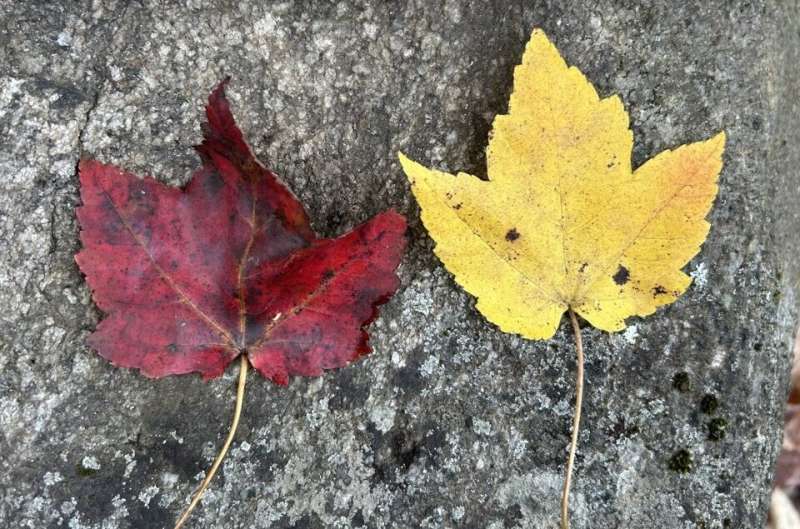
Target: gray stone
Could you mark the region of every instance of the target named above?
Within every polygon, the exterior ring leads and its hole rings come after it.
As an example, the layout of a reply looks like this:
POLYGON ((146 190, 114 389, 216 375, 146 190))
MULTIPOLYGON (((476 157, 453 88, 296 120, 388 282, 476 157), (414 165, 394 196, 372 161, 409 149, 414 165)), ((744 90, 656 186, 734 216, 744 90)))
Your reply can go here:
POLYGON ((604 94, 620 93, 632 116, 636 165, 665 148, 700 139, 723 127, 730 137, 708 243, 687 268, 697 279, 684 298, 646 319, 631 319, 628 332, 611 335, 587 328, 587 390, 573 498, 574 528, 757 528, 763 526, 772 465, 779 445, 791 339, 797 306, 798 219, 800 12, 797 2, 705 0, 637 2, 413 2, 238 3, 82 2, 4 2, 0 8, 0 349, 0 451, 0 526, 18 528, 170 528, 228 430, 236 369, 206 384, 194 375, 155 380, 107 364, 84 344, 100 316, 72 259, 76 249, 77 160, 88 155, 173 184, 184 183, 198 162, 193 150, 205 95, 227 73, 234 78, 229 90, 239 122, 257 153, 285 178, 306 205, 320 234, 335 235, 389 206, 410 216, 410 248, 401 268, 403 286, 370 329, 375 352, 353 366, 280 388, 253 375, 236 444, 190 526, 214 528, 554 528, 574 397, 574 348, 566 321, 553 341, 535 342, 504 334, 485 321, 434 256, 395 154, 401 148, 423 162, 442 168, 484 172, 483 151, 492 117, 505 109, 512 73, 533 26, 545 28, 570 63, 579 66, 604 94))

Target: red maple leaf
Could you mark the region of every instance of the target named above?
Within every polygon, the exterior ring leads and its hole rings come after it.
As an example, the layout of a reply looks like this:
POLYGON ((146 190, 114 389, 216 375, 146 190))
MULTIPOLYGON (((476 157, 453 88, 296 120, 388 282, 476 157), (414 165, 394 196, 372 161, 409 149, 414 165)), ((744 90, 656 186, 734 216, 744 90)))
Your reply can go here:
POLYGON ((327 369, 338 368, 370 352, 364 327, 377 316, 377 306, 386 301, 399 286, 395 271, 405 247, 405 217, 388 210, 336 239, 319 239, 311 229, 306 212, 293 194, 255 158, 235 123, 224 93, 225 80, 210 94, 203 143, 195 147, 204 162, 183 190, 164 185, 149 177, 139 178, 114 166, 87 159, 79 164, 82 205, 77 211, 83 248, 75 257, 92 290, 94 301, 106 315, 88 341, 102 357, 119 366, 139 369, 150 378, 198 371, 206 380, 220 375, 231 361, 241 355, 239 382, 233 423, 223 447, 175 528, 181 527, 213 478, 233 439, 241 413, 248 363, 278 384, 286 385, 290 375, 317 376, 327 369))
POLYGON ((183 191, 149 178, 139 178, 116 167, 89 160, 80 163, 81 206, 77 212, 84 249, 75 258, 92 289, 95 302, 106 315, 88 342, 102 356, 120 367, 138 368, 151 378, 197 371, 206 379, 219 376, 233 359, 244 352, 253 366, 278 384, 286 385, 289 375, 317 376, 325 369, 340 367, 369 352, 365 327, 376 315, 376 308, 399 287, 395 271, 404 248, 405 218, 393 211, 382 213, 337 239, 317 239, 301 204, 276 176, 255 158, 234 121, 224 92, 225 80, 211 93, 206 111, 208 123, 203 125, 204 141, 196 148, 204 162, 183 191))

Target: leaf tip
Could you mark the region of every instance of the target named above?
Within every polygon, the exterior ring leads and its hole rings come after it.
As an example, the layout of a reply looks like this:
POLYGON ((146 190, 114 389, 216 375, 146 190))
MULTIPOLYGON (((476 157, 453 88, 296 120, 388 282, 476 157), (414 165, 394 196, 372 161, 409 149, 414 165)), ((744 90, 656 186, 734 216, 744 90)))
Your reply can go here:
POLYGON ((407 220, 405 216, 393 208, 389 208, 381 214, 389 221, 388 224, 395 229, 404 233, 407 225, 407 220))
POLYGON ((405 155, 402 151, 398 151, 397 153, 398 159, 400 162, 402 167, 405 169, 408 164, 413 163, 413 161, 405 155))
POLYGON ((540 42, 550 42, 545 31, 541 28, 537 27, 534 27, 531 32, 530 42, 537 40, 540 42))
POLYGON ((530 39, 526 45, 522 60, 522 64, 528 63, 541 54, 554 54, 563 63, 560 53, 544 31, 540 28, 534 28, 531 33, 530 39))
POLYGON ((212 91, 209 97, 209 103, 219 98, 225 98, 225 89, 232 79, 231 75, 226 75, 221 79, 212 91))
POLYGON ((412 186, 416 184, 416 177, 423 168, 420 164, 409 158, 401 151, 398 151, 398 158, 400 162, 402 168, 412 186))
POLYGON ((714 149, 716 151, 718 151, 720 155, 724 152, 727 142, 727 135, 725 130, 720 130, 718 133, 711 137, 708 141, 714 149))
POLYGON ((203 136, 203 142, 194 148, 203 157, 209 157, 211 152, 218 151, 230 155, 234 155, 243 160, 250 158, 252 154, 234 118, 225 91, 226 86, 231 80, 231 76, 225 76, 217 85, 209 95, 206 107, 206 122, 202 124, 203 136))

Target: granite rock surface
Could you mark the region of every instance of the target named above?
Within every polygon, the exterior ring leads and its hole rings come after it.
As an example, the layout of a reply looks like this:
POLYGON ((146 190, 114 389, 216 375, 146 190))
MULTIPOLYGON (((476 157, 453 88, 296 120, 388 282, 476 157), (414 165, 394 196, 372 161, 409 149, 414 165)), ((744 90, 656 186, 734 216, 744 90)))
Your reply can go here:
POLYGON ((241 126, 260 158, 280 173, 307 206, 317 232, 331 237, 392 206, 410 217, 410 248, 400 270, 403 285, 370 329, 375 353, 348 368, 279 388, 253 375, 237 442, 190 526, 212 528, 555 528, 573 403, 575 351, 566 321, 553 341, 533 342, 502 333, 483 319, 434 256, 395 154, 399 148, 432 167, 485 174, 484 149, 492 117, 505 110, 513 72, 533 26, 544 28, 569 62, 581 68, 604 96, 619 92, 630 113, 635 136, 634 165, 663 150, 726 129, 729 140, 709 241, 687 268, 696 281, 678 302, 614 335, 586 328, 587 384, 573 498, 573 528, 755 529, 763 526, 773 465, 779 445, 798 286, 800 127, 800 6, 796 2, 703 0, 675 1, 403 2, 114 2, 4 2, 0 8, 0 387, 0 526, 19 528, 121 529, 170 527, 215 454, 227 430, 233 403, 236 368, 207 384, 194 375, 155 380, 107 364, 84 344, 100 317, 72 257, 79 248, 74 210, 78 202, 76 166, 80 157, 93 157, 179 186, 199 163, 190 146, 198 142, 203 99, 225 74, 234 76, 228 92, 241 126))

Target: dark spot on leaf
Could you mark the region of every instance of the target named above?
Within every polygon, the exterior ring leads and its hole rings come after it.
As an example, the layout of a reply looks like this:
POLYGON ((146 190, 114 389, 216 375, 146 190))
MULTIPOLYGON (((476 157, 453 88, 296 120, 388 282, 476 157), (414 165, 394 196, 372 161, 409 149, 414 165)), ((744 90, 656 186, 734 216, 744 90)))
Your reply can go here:
POLYGON ((178 350, 178 348, 176 344, 174 343, 170 343, 166 348, 168 352, 173 353, 177 352, 178 350))
POLYGON ((512 242, 516 241, 520 236, 519 232, 514 228, 512 228, 506 233, 505 238, 506 240, 512 242))
POLYGON ((617 272, 611 277, 617 285, 622 285, 626 284, 629 280, 630 273, 628 269, 622 265, 619 265, 617 272))
POLYGON ((667 290, 662 286, 660 285, 656 285, 652 290, 654 297, 660 295, 662 295, 667 294, 667 290))
POLYGON ((708 439, 714 441, 718 441, 722 440, 725 436, 728 424, 726 420, 722 418, 716 418, 711 420, 708 424, 708 439))
POLYGON ((459 204, 455 204, 453 207, 454 210, 459 210, 461 209, 463 204, 461 203, 457 203, 459 204))
POLYGON ((585 262, 583 263, 582 263, 579 269, 579 273, 583 273, 587 267, 588 265, 589 264, 585 262))
POLYGON ((684 474, 693 470, 694 466, 694 462, 692 454, 686 449, 681 449, 673 454, 669 461, 669 468, 676 472, 684 474))
POLYGON ((672 383, 673 388, 681 392, 688 392, 691 388, 691 383, 690 378, 688 373, 684 372, 679 372, 674 375, 672 383))
POLYGON ((209 171, 203 183, 203 187, 208 194, 212 196, 217 196, 220 191, 225 185, 223 180, 220 174, 216 171, 209 171))
POLYGON ((700 410, 704 413, 710 415, 715 413, 719 407, 719 403, 717 397, 710 393, 703 396, 700 403, 700 410))

